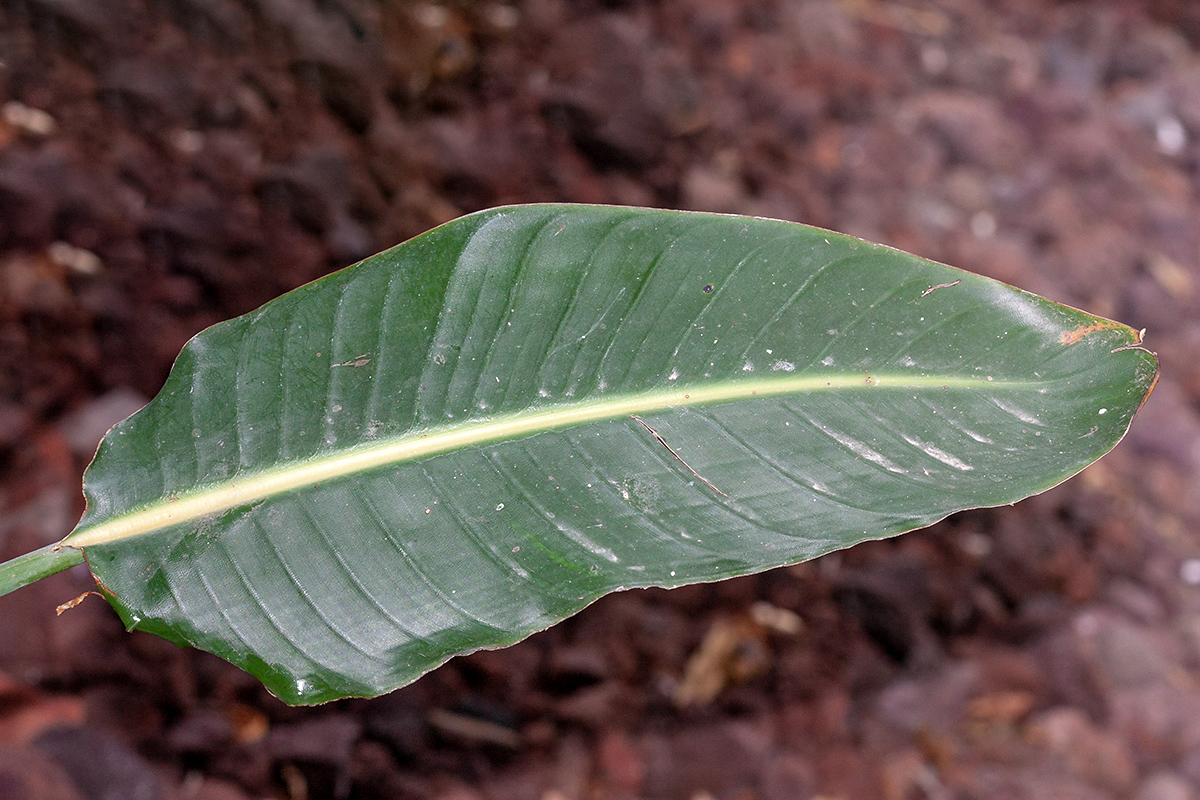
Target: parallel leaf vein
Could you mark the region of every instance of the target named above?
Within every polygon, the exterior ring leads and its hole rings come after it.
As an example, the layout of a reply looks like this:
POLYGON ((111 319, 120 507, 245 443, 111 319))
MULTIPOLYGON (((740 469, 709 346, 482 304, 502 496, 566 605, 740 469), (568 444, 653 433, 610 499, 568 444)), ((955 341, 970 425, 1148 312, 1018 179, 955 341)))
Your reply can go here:
MULTIPOLYGON (((298 578, 293 567, 283 555, 276 544, 261 526, 256 526, 264 534, 263 538, 267 543, 271 552, 286 575, 288 580, 296 590, 305 604, 322 622, 327 630, 347 646, 364 657, 376 663, 384 663, 377 654, 371 652, 350 638, 346 632, 332 622, 326 612, 314 599, 309 591, 298 578)), ((314 632, 310 629, 304 633, 310 635, 314 632)))
MULTIPOLYGON (((469 514, 457 505, 457 493, 446 490, 428 470, 422 469, 422 474, 448 511, 452 515, 457 526, 471 546, 480 554, 482 561, 491 564, 497 571, 503 581, 525 571, 518 567, 504 562, 478 535, 475 524, 469 519, 469 514)), ((485 620, 475 612, 463 609, 475 622, 490 627, 504 627, 485 620)), ((461 574, 473 574, 470 584, 487 584, 489 580, 480 578, 478 574, 464 569, 461 574)), ((466 553, 458 553, 459 559, 464 558, 466 553)))
POLYGON ((307 519, 339 566, 358 595, 377 610, 392 623, 392 626, 406 638, 413 638, 411 631, 388 609, 381 604, 370 590, 365 586, 360 578, 347 562, 312 509, 311 499, 302 495, 300 499, 301 509, 307 519))
MULTIPOLYGON (((417 578, 436 598, 463 620, 475 624, 481 624, 479 620, 451 598, 436 582, 430 578, 426 571, 404 547, 394 539, 390 532, 391 528, 384 523, 384 517, 380 510, 370 498, 361 495, 360 499, 372 518, 379 521, 381 529, 389 532, 385 537, 389 544, 417 578)), ((420 636, 421 640, 428 641, 428 637, 420 636)), ((399 497, 399 490, 395 493, 399 497)))

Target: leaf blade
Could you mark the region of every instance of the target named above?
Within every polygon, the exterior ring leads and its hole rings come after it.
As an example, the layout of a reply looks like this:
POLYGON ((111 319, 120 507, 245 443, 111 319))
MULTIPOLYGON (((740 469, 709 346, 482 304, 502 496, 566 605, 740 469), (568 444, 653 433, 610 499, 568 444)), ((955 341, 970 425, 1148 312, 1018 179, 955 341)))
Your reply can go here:
POLYGON ((86 548, 89 563, 127 624, 209 649, 249 669, 289 702, 316 702, 347 694, 378 694, 409 681, 456 653, 511 643, 617 588, 711 580, 800 560, 858 541, 925 525, 961 508, 1010 502, 1059 482, 1116 444, 1152 383, 1157 365, 1129 329, 951 268, 816 229, 762 220, 630 209, 535 206, 496 210, 466 217, 199 335, 185 350, 158 400, 107 436, 87 479, 89 511, 67 543, 86 548), (163 448, 170 457, 148 466, 140 454, 163 448))

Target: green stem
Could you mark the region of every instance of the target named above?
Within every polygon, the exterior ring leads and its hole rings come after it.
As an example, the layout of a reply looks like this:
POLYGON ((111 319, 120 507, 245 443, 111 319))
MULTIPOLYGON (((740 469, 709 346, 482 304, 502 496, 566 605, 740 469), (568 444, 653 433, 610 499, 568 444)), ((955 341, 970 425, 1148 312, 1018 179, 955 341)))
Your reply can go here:
POLYGON ((84 562, 83 550, 72 547, 52 544, 0 564, 0 597, 43 578, 84 562))

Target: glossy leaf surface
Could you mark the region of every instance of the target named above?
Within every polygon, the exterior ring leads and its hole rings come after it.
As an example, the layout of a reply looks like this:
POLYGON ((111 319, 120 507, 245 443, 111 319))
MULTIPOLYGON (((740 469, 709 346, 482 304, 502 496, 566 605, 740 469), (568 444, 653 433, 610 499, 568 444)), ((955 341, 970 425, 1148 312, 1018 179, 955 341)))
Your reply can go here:
POLYGON ((456 654, 513 643, 617 589, 708 581, 761 570, 929 524, 958 509, 1009 503, 1062 481, 1116 445, 1152 384, 1158 367, 1132 330, 974 275, 845 236, 784 222, 655 210, 550 205, 503 208, 464 217, 200 334, 185 347, 159 397, 108 434, 85 478, 88 512, 71 537, 127 625, 212 651, 252 672, 287 702, 311 703, 348 695, 377 695, 409 682, 456 654))

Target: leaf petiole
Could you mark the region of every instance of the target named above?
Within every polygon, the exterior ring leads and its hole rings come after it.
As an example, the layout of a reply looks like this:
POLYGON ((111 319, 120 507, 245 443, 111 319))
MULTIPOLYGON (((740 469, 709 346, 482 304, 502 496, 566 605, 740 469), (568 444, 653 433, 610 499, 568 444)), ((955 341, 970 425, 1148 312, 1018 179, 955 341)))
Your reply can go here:
POLYGON ((0 597, 43 578, 82 563, 85 559, 82 550, 58 544, 52 544, 0 564, 0 597))

